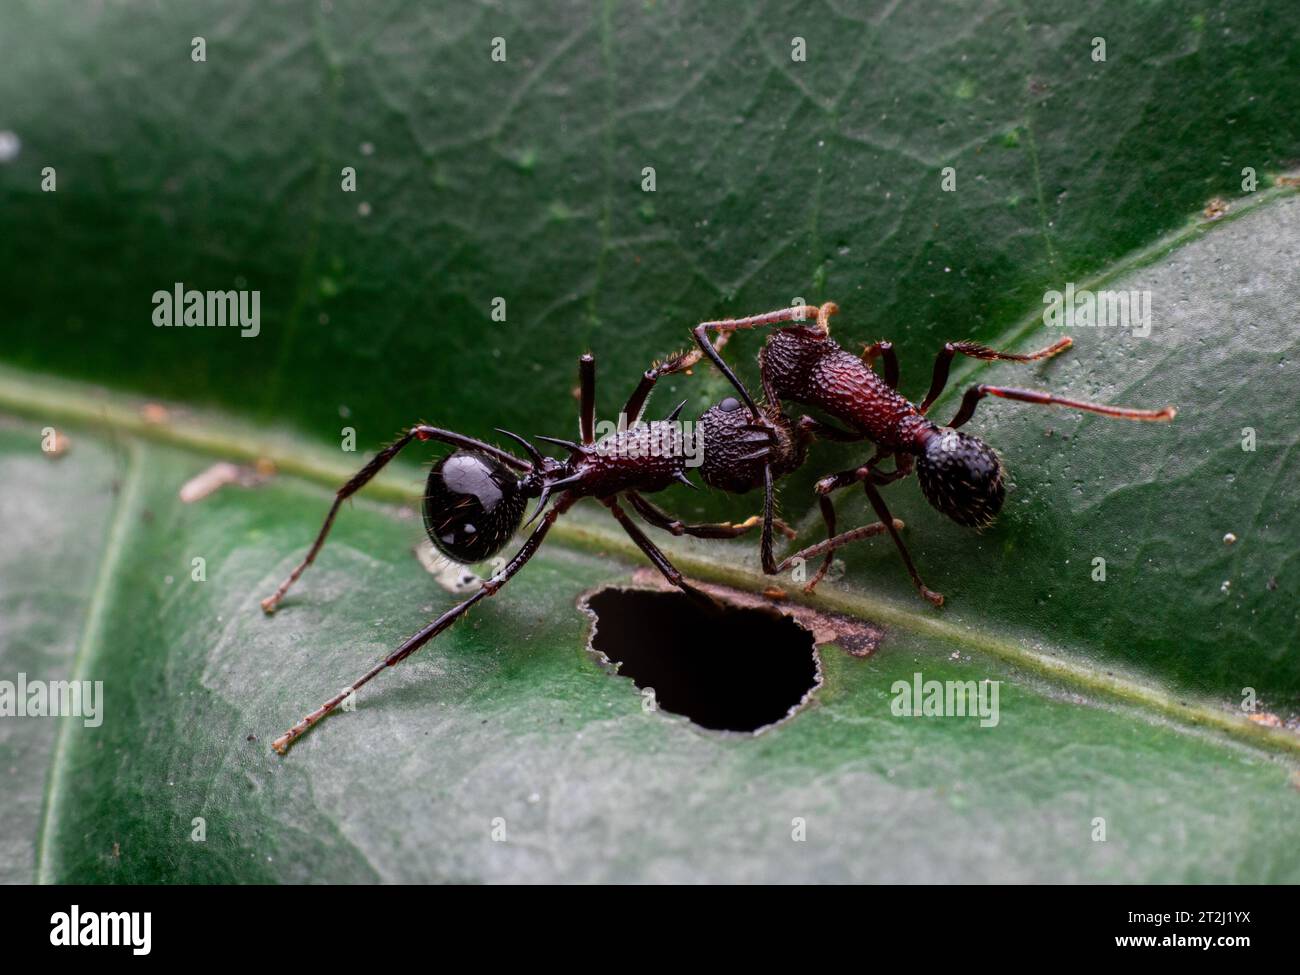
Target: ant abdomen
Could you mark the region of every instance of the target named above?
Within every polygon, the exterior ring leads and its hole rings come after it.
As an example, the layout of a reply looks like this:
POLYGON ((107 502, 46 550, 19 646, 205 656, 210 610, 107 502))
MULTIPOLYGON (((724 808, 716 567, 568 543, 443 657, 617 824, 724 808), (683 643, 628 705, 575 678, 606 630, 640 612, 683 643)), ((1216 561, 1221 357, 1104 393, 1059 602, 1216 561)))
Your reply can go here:
POLYGON ((982 440, 956 430, 935 428, 923 441, 917 463, 918 478, 923 492, 931 505, 960 525, 982 529, 991 524, 1001 510, 1005 497, 1005 478, 1002 463, 996 452, 982 440))
POLYGON ((430 471, 423 501, 423 518, 426 531, 433 545, 446 557, 461 564, 471 564, 490 558, 503 548, 520 526, 528 502, 516 474, 499 461, 474 452, 456 451, 438 461, 430 471))

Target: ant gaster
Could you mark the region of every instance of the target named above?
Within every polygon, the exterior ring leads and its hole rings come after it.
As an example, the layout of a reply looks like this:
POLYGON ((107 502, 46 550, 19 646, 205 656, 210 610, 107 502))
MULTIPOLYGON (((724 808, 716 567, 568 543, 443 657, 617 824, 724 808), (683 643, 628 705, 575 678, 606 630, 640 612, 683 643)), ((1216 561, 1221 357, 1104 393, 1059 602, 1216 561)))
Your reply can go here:
MULTIPOLYGON (((423 503, 424 526, 433 545, 452 561, 468 564, 485 560, 500 551, 520 527, 528 500, 538 499, 531 521, 541 519, 514 556, 473 594, 426 625, 344 691, 324 703, 272 743, 282 755, 294 741, 382 671, 402 661, 455 622, 479 601, 496 593, 537 552, 552 524, 580 498, 593 497, 600 501, 667 580, 710 609, 716 606, 708 595, 690 584, 628 515, 618 501, 623 497, 644 521, 669 533, 704 538, 735 538, 759 523, 758 515, 741 523, 685 524, 643 497, 679 482, 689 484, 681 424, 676 422, 685 400, 664 421, 639 422, 650 394, 660 377, 687 370, 700 360, 699 350, 674 356, 648 369, 622 410, 627 422, 597 443, 595 436, 595 359, 589 354, 579 358, 579 442, 536 436, 568 450, 564 461, 545 456, 522 436, 497 429, 520 445, 528 459, 474 438, 424 424, 415 425, 371 460, 339 490, 312 547, 301 562, 261 607, 269 615, 319 552, 342 502, 360 489, 412 441, 439 441, 457 449, 434 464, 428 476, 423 503)), ((706 484, 725 491, 746 492, 801 465, 816 425, 792 424, 775 405, 750 415, 731 397, 706 411, 695 426, 703 440, 700 473, 706 484)), ((773 526, 792 538, 795 534, 768 511, 763 520, 765 548, 770 551, 773 526)))
MULTIPOLYGON (((891 343, 883 341, 866 346, 861 356, 851 354, 830 338, 829 317, 839 310, 831 301, 818 308, 801 304, 746 318, 701 323, 693 331, 697 343, 728 378, 746 403, 755 426, 787 400, 816 408, 849 427, 847 431, 821 423, 818 436, 846 442, 871 441, 877 450, 865 464, 821 479, 815 487, 828 534, 827 541, 792 555, 778 565, 767 550, 762 553, 764 572, 775 575, 794 560, 824 553, 822 564, 805 589, 812 591, 828 570, 835 549, 877 531, 856 530, 837 536, 835 510, 828 496, 834 491, 861 482, 880 523, 866 528, 888 530, 919 593, 937 607, 944 598, 923 583, 878 488, 909 475, 915 466, 921 488, 930 504, 962 526, 985 528, 998 515, 1005 497, 1005 474, 999 455, 982 440, 960 431, 985 395, 1041 405, 1056 405, 1134 421, 1170 421, 1176 409, 1147 410, 1101 405, 1025 389, 979 384, 967 390, 953 419, 942 428, 925 416, 947 384, 951 363, 958 354, 982 360, 1030 362, 1049 358, 1073 345, 1067 336, 1040 350, 1025 354, 1000 352, 970 341, 946 343, 936 358, 929 390, 920 404, 914 404, 896 391, 900 369, 891 343), (765 403, 758 405, 718 352, 733 332, 786 322, 801 323, 815 316, 816 325, 796 324, 771 332, 758 358, 765 403), (877 358, 883 358, 883 378, 871 368, 877 358), (895 469, 882 472, 880 464, 892 456, 895 469), (709 332, 721 333, 715 345, 709 340, 709 332)), ((770 519, 773 505, 772 478, 765 475, 765 519, 770 519)))

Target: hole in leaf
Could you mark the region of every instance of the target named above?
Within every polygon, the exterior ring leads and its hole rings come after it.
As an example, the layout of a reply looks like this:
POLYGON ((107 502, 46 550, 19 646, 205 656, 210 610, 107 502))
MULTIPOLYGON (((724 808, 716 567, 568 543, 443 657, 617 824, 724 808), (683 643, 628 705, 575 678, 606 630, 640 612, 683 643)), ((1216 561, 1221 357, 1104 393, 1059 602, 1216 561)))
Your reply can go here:
POLYGON ((723 605, 718 612, 708 612, 680 593, 633 589, 605 588, 585 598, 585 606, 595 619, 590 647, 604 657, 620 676, 630 678, 638 689, 653 688, 655 707, 684 716, 706 729, 753 732, 787 718, 821 682, 813 633, 791 618, 769 609, 723 605))

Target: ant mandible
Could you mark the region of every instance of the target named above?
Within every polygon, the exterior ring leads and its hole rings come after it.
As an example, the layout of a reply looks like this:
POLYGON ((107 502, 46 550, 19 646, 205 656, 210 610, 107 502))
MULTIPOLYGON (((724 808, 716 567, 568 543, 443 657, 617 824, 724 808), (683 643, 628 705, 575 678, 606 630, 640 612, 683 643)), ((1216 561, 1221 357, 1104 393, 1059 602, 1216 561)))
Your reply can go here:
MULTIPOLYGON (((523 437, 498 428, 527 452, 527 460, 484 441, 420 423, 382 450, 340 489, 307 556, 261 605, 269 615, 319 553, 342 502, 362 488, 412 441, 438 441, 457 448, 430 469, 423 501, 423 524, 432 543, 447 558, 464 565, 484 561, 499 552, 521 526, 528 500, 538 499, 532 516, 524 527, 541 518, 512 559, 465 600, 435 618, 342 692, 331 698, 272 743, 281 755, 293 742, 381 672, 403 660, 446 629, 482 599, 494 595, 536 553, 554 522, 581 498, 594 497, 602 503, 666 579, 692 599, 714 609, 713 598, 689 583, 619 505, 622 496, 645 522, 668 533, 705 538, 735 538, 759 523, 758 515, 741 523, 685 524, 642 496, 681 482, 696 487, 688 478, 682 426, 677 421, 685 400, 664 421, 639 422, 653 387, 663 376, 688 370, 701 358, 698 350, 678 354, 648 369, 622 410, 627 422, 598 442, 595 438, 595 358, 588 353, 579 359, 579 442, 539 436, 535 439, 565 447, 569 455, 563 462, 543 455, 523 437)), ((730 397, 704 412, 696 426, 701 443, 700 476, 710 487, 742 494, 801 465, 819 424, 791 422, 775 405, 754 413, 757 423, 730 397)), ((773 527, 793 538, 795 533, 773 516, 770 504, 763 519, 764 549, 770 554, 773 527)), ((884 524, 860 528, 864 535, 885 532, 884 524)))
MULTIPOLYGON (((869 440, 877 450, 865 464, 821 479, 815 487, 829 539, 789 557, 778 565, 767 551, 763 553, 763 571, 774 575, 794 560, 824 553, 820 568, 805 588, 811 592, 829 569, 835 549, 868 535, 860 529, 837 536, 831 493, 860 482, 880 521, 878 527, 888 531, 920 596, 939 607, 945 597, 925 586, 878 488, 910 475, 915 467, 922 491, 931 505, 961 525, 983 529, 998 515, 1005 497, 1004 469, 998 453, 980 439, 958 431, 971 417, 985 395, 1041 405, 1057 405, 1123 419, 1143 421, 1170 421, 1176 409, 1147 410, 1101 405, 1032 390, 980 384, 968 388, 953 419, 942 428, 925 416, 946 386, 952 361, 958 354, 982 360, 1024 362, 1047 359, 1069 348, 1073 341, 1067 336, 1038 351, 1022 354, 997 351, 971 341, 946 343, 936 358, 929 390, 919 405, 898 394, 899 365, 891 343, 883 341, 866 346, 861 356, 851 354, 830 338, 829 319, 839 308, 831 301, 819 308, 799 304, 748 318, 700 323, 693 331, 695 340, 736 388, 758 427, 776 404, 788 400, 814 407, 849 426, 848 432, 822 423, 817 431, 822 438, 848 442, 869 440), (758 356, 765 403, 760 407, 719 354, 732 332, 786 322, 803 323, 815 315, 816 325, 798 324, 771 332, 758 356), (871 368, 877 358, 883 358, 884 378, 871 368), (891 472, 878 469, 891 456, 896 461, 891 472), (721 333, 715 345, 708 332, 721 333)), ((772 477, 765 477, 765 518, 770 518, 773 504, 772 477)))

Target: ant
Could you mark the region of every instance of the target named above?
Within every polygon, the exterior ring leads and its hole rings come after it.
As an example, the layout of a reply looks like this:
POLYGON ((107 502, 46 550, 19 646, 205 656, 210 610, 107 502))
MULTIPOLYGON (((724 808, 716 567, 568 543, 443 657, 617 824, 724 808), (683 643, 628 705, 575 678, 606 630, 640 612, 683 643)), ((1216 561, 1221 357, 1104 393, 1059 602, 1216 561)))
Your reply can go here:
MULTIPOLYGON (((753 425, 761 427, 775 404, 788 400, 816 408, 850 427, 847 431, 824 423, 818 426, 819 437, 844 442, 870 441, 877 450, 865 464, 821 479, 815 487, 829 539, 776 563, 769 550, 762 553, 764 573, 776 574, 794 560, 825 553, 820 568, 804 589, 811 593, 829 569, 834 549, 877 532, 851 531, 838 536, 830 493, 861 482, 880 523, 874 526, 889 533, 919 594, 937 607, 945 597, 925 586, 878 488, 910 475, 915 468, 922 491, 931 505, 961 525, 982 529, 993 522, 1005 499, 1004 467, 996 451, 978 438, 959 431, 986 395, 1040 405, 1057 405, 1123 419, 1142 421, 1171 421, 1176 409, 1147 410, 1101 405, 1032 390, 980 384, 968 388, 950 424, 942 428, 925 416, 948 382, 950 366, 957 355, 991 361, 1029 362, 1046 359, 1072 347, 1068 336, 1038 351, 1022 354, 997 351, 971 341, 947 342, 936 357, 929 390, 918 405, 898 394, 899 365, 891 343, 885 340, 865 346, 861 357, 851 354, 830 338, 829 318, 839 310, 833 301, 820 306, 796 305, 746 318, 701 323, 692 331, 697 343, 735 387, 748 408, 753 425), (759 406, 721 356, 719 352, 734 331, 788 322, 803 323, 815 315, 816 325, 795 324, 770 333, 758 357, 765 403, 759 406), (883 359, 883 378, 871 368, 878 357, 883 359), (895 469, 882 472, 879 465, 892 456, 895 469), (714 345, 708 332, 722 333, 714 345)), ((772 476, 765 471, 765 519, 770 519, 773 505, 772 476)))
MULTIPOLYGON (((380 451, 340 489, 308 554, 261 607, 269 615, 316 557, 343 502, 363 487, 412 441, 437 441, 457 448, 431 466, 423 499, 423 523, 431 543, 446 557, 463 565, 481 562, 500 552, 518 530, 541 518, 514 556, 470 596, 427 624, 343 691, 325 702, 273 742, 272 748, 283 755, 292 743, 383 670, 396 665, 453 624, 479 601, 498 592, 536 553, 554 522, 581 498, 594 497, 604 505, 641 550, 670 583, 709 609, 717 608, 713 598, 689 583, 628 515, 619 502, 622 496, 646 523, 675 535, 719 539, 740 537, 760 522, 756 515, 741 523, 686 524, 643 497, 679 482, 696 488, 689 478, 683 428, 677 421, 686 400, 661 421, 640 422, 650 394, 659 378, 689 369, 701 359, 699 349, 673 356, 647 370, 623 409, 624 423, 597 443, 595 436, 595 359, 590 353, 579 357, 579 442, 540 436, 534 438, 565 448, 569 456, 563 462, 544 455, 525 438, 498 427, 498 432, 520 444, 528 460, 484 441, 420 423, 380 451), (522 523, 529 499, 538 499, 531 519, 522 523)), ((794 423, 774 405, 748 414, 733 397, 707 409, 697 423, 701 478, 711 487, 734 493, 744 493, 800 467, 821 425, 814 421, 794 423)), ((796 533, 773 516, 770 504, 763 519, 764 549, 770 556, 773 527, 793 539, 796 533)), ((862 528, 863 536, 886 531, 884 524, 862 528)))

